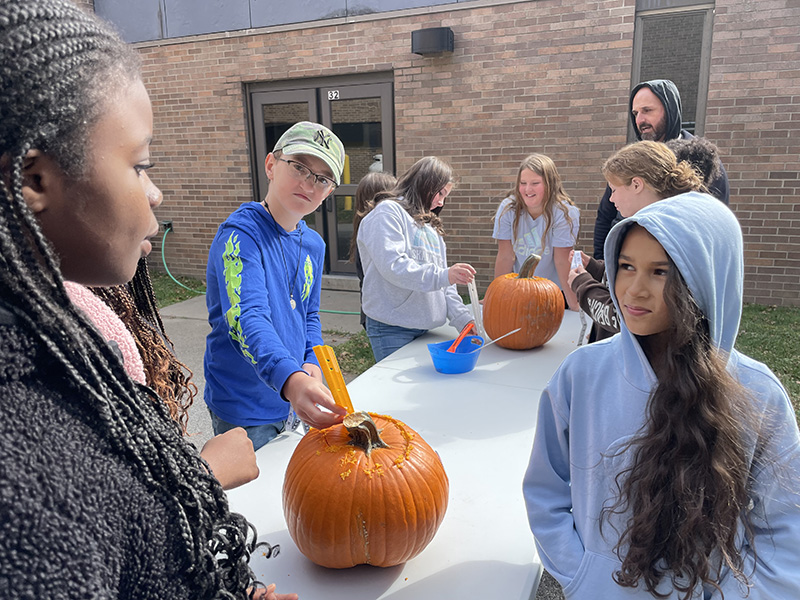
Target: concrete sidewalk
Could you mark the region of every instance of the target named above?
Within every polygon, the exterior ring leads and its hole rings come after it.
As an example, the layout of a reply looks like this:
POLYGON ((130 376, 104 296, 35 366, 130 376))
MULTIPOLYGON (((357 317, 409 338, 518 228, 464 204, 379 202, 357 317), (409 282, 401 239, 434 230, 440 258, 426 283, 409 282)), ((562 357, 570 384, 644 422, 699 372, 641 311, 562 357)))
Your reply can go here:
MULTIPOLYGON (((207 319, 205 296, 201 295, 185 301, 165 307, 160 312, 168 335, 174 344, 177 356, 193 373, 192 381, 198 386, 198 393, 189 412, 189 432, 191 441, 200 449, 213 435, 209 415, 203 399, 204 378, 203 369, 203 356, 205 348, 205 339, 210 330, 207 319)), ((359 320, 360 303, 358 291, 323 290, 321 296, 321 316, 323 339, 326 344, 336 345, 362 329, 359 320)))

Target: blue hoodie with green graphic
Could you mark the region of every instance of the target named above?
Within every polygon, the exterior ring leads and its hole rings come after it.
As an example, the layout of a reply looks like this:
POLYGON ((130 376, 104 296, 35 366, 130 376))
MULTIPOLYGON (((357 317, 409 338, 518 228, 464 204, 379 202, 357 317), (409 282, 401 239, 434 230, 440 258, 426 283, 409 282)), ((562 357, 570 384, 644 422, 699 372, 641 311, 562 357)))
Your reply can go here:
POLYGON ((206 300, 211 331, 207 338, 204 360, 205 384, 204 398, 211 411, 224 421, 241 426, 261 425, 280 421, 287 418, 291 406, 279 394, 289 375, 302 370, 304 362, 317 363, 312 347, 322 343, 319 309, 322 271, 325 245, 321 237, 301 220, 294 231, 287 232, 276 223, 259 202, 249 202, 242 205, 220 226, 209 251, 206 300), (290 304, 290 288, 296 305, 293 310, 290 304))

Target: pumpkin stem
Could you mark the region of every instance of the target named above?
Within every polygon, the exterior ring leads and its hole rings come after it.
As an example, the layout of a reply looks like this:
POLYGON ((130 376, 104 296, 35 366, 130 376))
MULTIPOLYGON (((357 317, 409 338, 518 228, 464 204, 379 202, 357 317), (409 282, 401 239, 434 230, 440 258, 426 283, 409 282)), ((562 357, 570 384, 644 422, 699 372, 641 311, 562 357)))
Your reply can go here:
POLYGON ((347 415, 343 420, 343 424, 352 438, 349 444, 361 448, 368 457, 374 448, 388 448, 389 446, 380 438, 380 431, 367 412, 356 412, 347 415))
POLYGON ((518 276, 520 278, 531 278, 534 276, 533 274, 541 259, 541 257, 535 254, 531 254, 523 263, 520 268, 518 276))

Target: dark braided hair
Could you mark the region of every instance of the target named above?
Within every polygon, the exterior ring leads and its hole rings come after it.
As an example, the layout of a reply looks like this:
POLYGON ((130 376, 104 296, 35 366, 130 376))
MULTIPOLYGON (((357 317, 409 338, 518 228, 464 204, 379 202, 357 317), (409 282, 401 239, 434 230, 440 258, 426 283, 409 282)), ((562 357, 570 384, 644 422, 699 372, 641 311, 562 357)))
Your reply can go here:
POLYGON ((733 576, 745 586, 749 584, 738 536, 740 525, 750 546, 754 543, 753 527, 746 516, 751 484, 746 432, 755 429, 756 420, 746 391, 726 370, 725 361, 711 341, 708 323, 676 266, 668 255, 669 266, 663 297, 673 323, 664 335, 666 349, 661 353, 664 358, 653 365, 659 381, 649 400, 645 425, 632 440, 614 452, 614 456, 632 453, 632 464, 616 476, 617 497, 614 503, 604 508, 601 515, 601 527, 614 515, 630 513, 615 549, 623 563, 613 579, 621 586, 634 588, 641 584, 654 597, 666 597, 655 591, 663 578, 670 578, 679 597, 688 600, 699 584, 719 589, 720 564, 729 568, 733 576))
POLYGON ((174 354, 174 345, 168 336, 159 312, 146 257, 141 257, 134 277, 128 284, 110 287, 91 287, 91 291, 105 302, 120 318, 132 334, 143 363, 147 383, 167 405, 171 417, 179 424, 184 435, 187 433, 188 411, 197 393, 197 386, 191 381, 192 371, 174 354))
POLYGON ((79 181, 89 172, 87 144, 93 128, 114 97, 140 78, 137 55, 108 27, 67 0, 0 0, 0 237, 0 304, 15 315, 24 335, 50 356, 57 369, 45 376, 66 382, 71 391, 69 400, 79 406, 97 435, 103 438, 154 495, 162 499, 182 533, 176 544, 183 549, 175 559, 196 598, 245 598, 247 588, 259 586, 247 562, 257 543, 254 529, 242 516, 230 512, 223 490, 193 446, 183 440, 177 425, 170 417, 165 404, 130 379, 110 347, 70 301, 66 293, 55 252, 23 198, 23 161, 29 150, 38 150, 52 158, 67 176, 79 181))

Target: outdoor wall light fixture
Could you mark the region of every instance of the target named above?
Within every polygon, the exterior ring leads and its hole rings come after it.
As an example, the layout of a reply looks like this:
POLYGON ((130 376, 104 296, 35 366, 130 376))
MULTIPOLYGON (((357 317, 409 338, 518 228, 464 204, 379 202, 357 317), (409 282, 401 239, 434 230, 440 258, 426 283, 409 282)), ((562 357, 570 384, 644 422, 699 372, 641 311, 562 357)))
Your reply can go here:
POLYGON ((423 55, 454 51, 454 35, 452 29, 448 27, 437 27, 412 31, 411 39, 412 53, 423 55))

